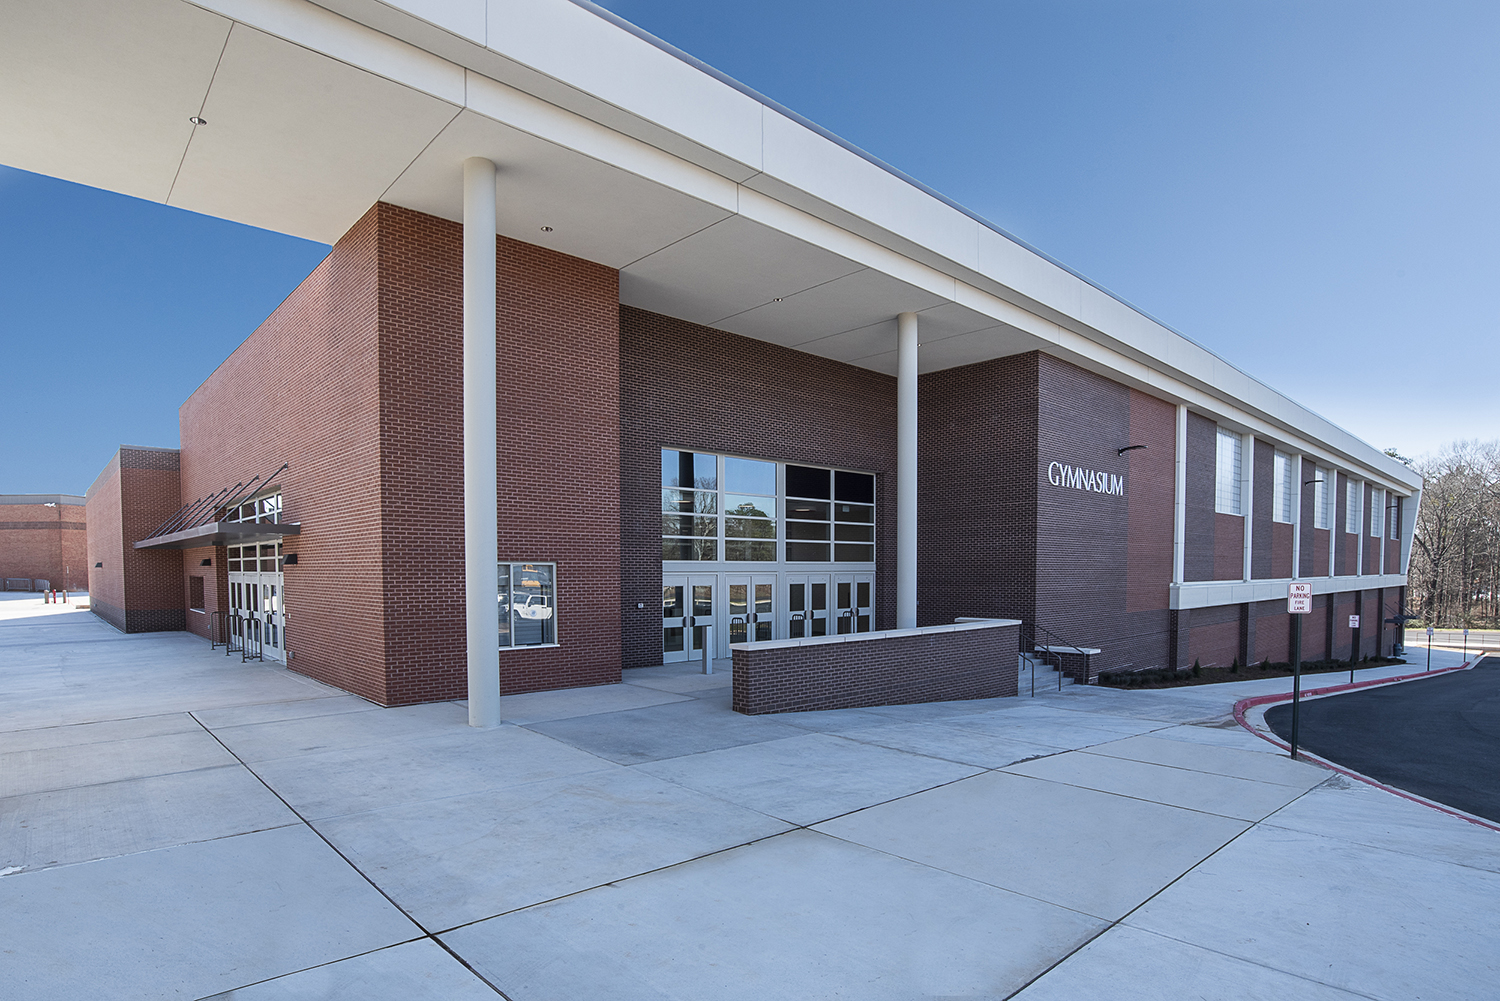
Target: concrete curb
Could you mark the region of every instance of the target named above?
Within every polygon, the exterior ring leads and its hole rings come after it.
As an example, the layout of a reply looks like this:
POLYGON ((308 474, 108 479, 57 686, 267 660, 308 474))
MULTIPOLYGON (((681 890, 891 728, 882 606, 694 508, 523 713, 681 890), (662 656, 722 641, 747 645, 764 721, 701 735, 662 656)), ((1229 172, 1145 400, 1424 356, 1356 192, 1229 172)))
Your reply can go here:
MULTIPOLYGON (((1493 831, 1500 832, 1500 824, 1392 786, 1303 750, 1299 752, 1299 757, 1402 798, 1493 831)), ((1301 698, 1320 697, 1428 678, 1473 668, 1487 655, 1481 651, 1475 659, 1455 667, 1308 690, 1302 693, 1301 698)), ((1290 752, 1290 745, 1268 731, 1257 728, 1246 717, 1246 711, 1276 703, 1292 701, 1292 692, 1243 699, 1235 703, 1233 713, 1235 720, 1249 732, 1286 751, 1290 752)))

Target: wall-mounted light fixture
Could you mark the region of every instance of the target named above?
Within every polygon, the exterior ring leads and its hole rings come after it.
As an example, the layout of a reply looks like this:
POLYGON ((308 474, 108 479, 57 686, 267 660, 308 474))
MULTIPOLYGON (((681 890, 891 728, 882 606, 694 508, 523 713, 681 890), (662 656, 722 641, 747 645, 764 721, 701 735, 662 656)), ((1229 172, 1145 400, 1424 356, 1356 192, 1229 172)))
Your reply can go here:
POLYGON ((200 563, 200 566, 207 567, 212 566, 212 558, 203 558, 200 563))
POLYGON ((299 561, 297 553, 291 553, 285 555, 283 559, 283 565, 297 565, 299 561))
POLYGON ((1127 452, 1134 450, 1148 448, 1148 446, 1143 444, 1138 444, 1134 445, 1129 445, 1117 449, 1117 455, 1122 455, 1127 452))
POLYGON ((1304 486, 1316 483, 1322 483, 1326 480, 1319 478, 1315 478, 1317 479, 1308 480, 1303 483, 1304 486))

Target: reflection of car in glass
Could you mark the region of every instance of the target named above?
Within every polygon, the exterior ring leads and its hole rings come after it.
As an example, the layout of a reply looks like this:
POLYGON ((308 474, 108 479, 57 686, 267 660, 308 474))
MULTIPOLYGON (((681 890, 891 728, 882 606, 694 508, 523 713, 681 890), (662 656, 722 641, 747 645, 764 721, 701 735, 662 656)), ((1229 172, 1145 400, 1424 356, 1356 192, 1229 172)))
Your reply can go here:
POLYGON ((552 618, 553 610, 546 602, 546 598, 541 595, 530 595, 522 602, 518 600, 513 607, 515 612, 520 618, 528 620, 544 620, 552 618))

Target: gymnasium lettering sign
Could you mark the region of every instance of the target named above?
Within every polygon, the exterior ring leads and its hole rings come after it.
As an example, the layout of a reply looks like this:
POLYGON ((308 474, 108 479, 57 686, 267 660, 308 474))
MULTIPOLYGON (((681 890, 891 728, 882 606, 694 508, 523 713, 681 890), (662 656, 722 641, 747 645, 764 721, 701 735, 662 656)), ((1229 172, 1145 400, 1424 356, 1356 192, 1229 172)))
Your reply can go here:
POLYGON ((1124 488, 1124 476, 1076 467, 1054 461, 1048 465, 1048 480, 1053 486, 1057 486, 1110 495, 1123 496, 1124 488))

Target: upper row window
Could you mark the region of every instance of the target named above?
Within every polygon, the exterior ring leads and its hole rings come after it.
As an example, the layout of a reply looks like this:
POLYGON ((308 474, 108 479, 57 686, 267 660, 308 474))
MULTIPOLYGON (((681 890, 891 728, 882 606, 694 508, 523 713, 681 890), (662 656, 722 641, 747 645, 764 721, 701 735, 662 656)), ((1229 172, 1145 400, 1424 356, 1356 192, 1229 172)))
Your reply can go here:
POLYGON ((1356 534, 1360 532, 1363 521, 1363 515, 1361 485, 1359 481, 1351 479, 1346 482, 1346 524, 1345 531, 1349 534, 1356 534))
POLYGON ((775 562, 778 544, 783 542, 786 562, 872 562, 874 558, 874 476, 870 474, 667 449, 662 452, 662 535, 664 560, 775 562), (778 492, 778 471, 783 478, 778 492))
POLYGON ((1243 438, 1238 434, 1219 428, 1217 438, 1215 510, 1222 514, 1243 515, 1241 482, 1243 438))
POLYGON ((1277 450, 1274 454, 1273 495, 1273 521, 1290 524, 1293 520, 1294 497, 1294 466, 1292 457, 1277 450))
POLYGON ((221 520, 234 523, 263 522, 278 523, 282 512, 282 493, 278 491, 274 493, 247 501, 229 510, 221 520))

